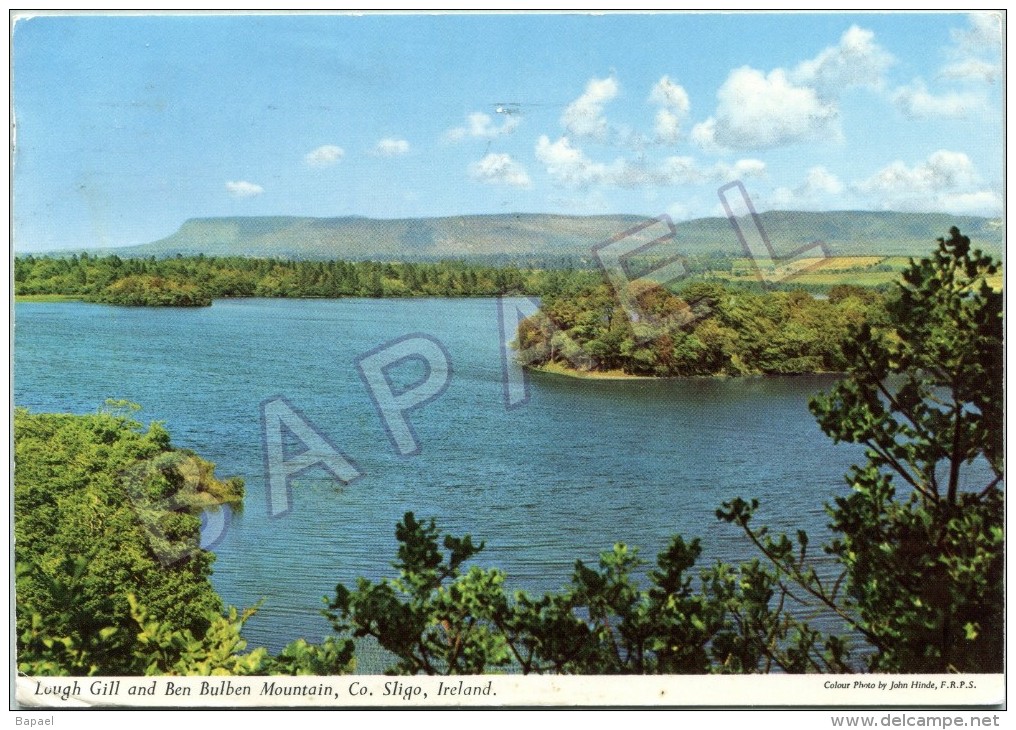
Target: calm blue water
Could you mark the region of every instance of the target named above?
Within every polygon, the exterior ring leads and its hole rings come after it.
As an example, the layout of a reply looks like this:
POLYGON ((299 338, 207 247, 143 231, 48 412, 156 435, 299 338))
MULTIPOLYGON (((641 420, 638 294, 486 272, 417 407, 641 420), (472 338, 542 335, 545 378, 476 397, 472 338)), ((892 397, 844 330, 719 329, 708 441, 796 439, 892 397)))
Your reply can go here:
MULTIPOLYGON (((761 519, 776 527, 820 531, 825 522, 822 504, 846 490, 842 474, 861 457, 858 448, 834 445, 822 435, 807 409, 808 396, 832 384, 832 377, 709 379, 658 381, 580 381, 548 374, 531 377, 531 402, 512 411, 503 407, 496 300, 248 300, 223 300, 202 309, 137 309, 75 303, 23 303, 16 305, 14 390, 16 404, 40 411, 91 412, 112 396, 142 403, 141 420, 164 420, 177 446, 192 448, 218 465, 218 476, 242 475, 248 485, 245 511, 232 519, 216 545, 214 585, 228 603, 242 606, 264 603, 245 631, 251 643, 276 650, 298 636, 317 642, 330 631, 319 610, 336 583, 394 575, 394 525, 408 509, 436 520, 446 530, 487 541, 478 563, 505 569, 511 589, 553 590, 567 583, 575 559, 592 560, 618 540, 639 546, 650 561, 675 532, 703 538, 706 562, 754 557, 742 533, 714 518, 719 503, 738 495, 763 501, 761 519), (393 450, 353 361, 360 355, 408 333, 426 333, 443 343, 454 371, 445 394, 410 415, 420 444, 419 456, 399 456, 393 450), (366 475, 345 487, 317 469, 294 481, 292 511, 276 520, 268 518, 259 403, 282 394, 366 475)), ((395 379, 415 380, 410 366, 395 379)))

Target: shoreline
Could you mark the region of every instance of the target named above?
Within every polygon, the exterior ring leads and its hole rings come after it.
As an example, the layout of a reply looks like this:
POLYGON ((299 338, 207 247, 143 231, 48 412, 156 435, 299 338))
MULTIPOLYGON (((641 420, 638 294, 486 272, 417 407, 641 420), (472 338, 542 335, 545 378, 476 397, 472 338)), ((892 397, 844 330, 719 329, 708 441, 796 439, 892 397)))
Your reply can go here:
POLYGON ((497 294, 415 294, 392 296, 378 296, 374 297, 357 295, 329 296, 308 295, 304 296, 214 296, 210 305, 141 304, 128 304, 95 300, 83 294, 20 294, 14 293, 13 302, 80 302, 113 306, 143 307, 152 308, 179 307, 193 307, 198 308, 210 306, 219 301, 266 300, 311 301, 338 301, 355 299, 364 300, 383 300, 404 301, 429 299, 448 300, 463 300, 513 298, 539 298, 538 294, 515 293, 497 294))
POLYGON ((705 378, 730 377, 723 375, 680 376, 654 376, 630 374, 620 370, 596 371, 598 370, 580 371, 554 362, 539 366, 533 366, 527 365, 523 366, 525 370, 545 374, 561 376, 582 380, 637 381, 683 380, 697 378, 705 378))
POLYGON ((555 362, 548 365, 538 366, 523 365, 525 371, 582 380, 625 381, 677 381, 700 380, 725 380, 737 378, 800 377, 834 375, 844 376, 844 371, 822 371, 795 373, 749 373, 734 375, 718 373, 699 375, 688 375, 656 376, 628 374, 620 370, 600 371, 580 371, 555 362))

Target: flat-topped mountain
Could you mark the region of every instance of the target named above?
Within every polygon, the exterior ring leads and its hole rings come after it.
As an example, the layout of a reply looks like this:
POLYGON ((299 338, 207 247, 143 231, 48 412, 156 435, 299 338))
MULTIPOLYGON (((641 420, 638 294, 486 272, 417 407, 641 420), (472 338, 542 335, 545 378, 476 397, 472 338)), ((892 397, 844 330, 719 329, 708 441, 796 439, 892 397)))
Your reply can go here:
MULTIPOLYGON (((105 251, 127 257, 188 255, 270 257, 293 259, 416 260, 537 257, 544 259, 559 257, 591 258, 591 248, 650 218, 636 215, 571 216, 521 213, 514 214, 395 219, 282 217, 234 217, 190 219, 171 235, 155 242, 105 251)), ((856 211, 812 212, 772 211, 760 214, 762 224, 777 251, 788 251, 816 240, 825 241, 834 255, 927 255, 937 238, 948 235, 949 227, 956 226, 980 248, 1000 258, 1004 250, 1004 228, 1000 219, 945 214, 856 211)), ((728 218, 712 217, 676 223, 676 248, 688 256, 718 253, 742 255, 741 245, 728 218)), ((741 227, 753 226, 749 220, 740 220, 741 227)))

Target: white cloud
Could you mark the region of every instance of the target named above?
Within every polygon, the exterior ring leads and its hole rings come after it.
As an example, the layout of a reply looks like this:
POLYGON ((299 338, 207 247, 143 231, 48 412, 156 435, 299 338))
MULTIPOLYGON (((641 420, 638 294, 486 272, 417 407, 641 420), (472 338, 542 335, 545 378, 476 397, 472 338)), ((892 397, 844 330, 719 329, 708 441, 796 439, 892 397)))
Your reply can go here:
POLYGON ((756 159, 749 158, 737 160, 732 166, 721 162, 713 166, 712 171, 712 179, 716 181, 730 181, 735 179, 763 177, 766 173, 766 167, 765 163, 756 159))
POLYGON ((993 52, 1001 49, 1002 35, 1002 14, 997 12, 975 12, 968 14, 968 28, 962 30, 956 29, 951 32, 953 41, 958 48, 973 53, 977 53, 986 51, 993 52))
POLYGON ((508 115, 500 126, 496 125, 490 116, 482 112, 473 112, 467 116, 467 126, 454 128, 445 133, 445 137, 450 141, 458 141, 469 138, 494 139, 511 133, 519 126, 519 118, 508 115))
POLYGON ((892 101, 905 116, 912 118, 972 118, 987 111, 989 106, 985 85, 992 84, 1001 77, 1001 17, 995 13, 973 13, 968 16, 968 28, 951 30, 952 45, 945 50, 949 60, 938 72, 936 79, 952 85, 953 89, 929 91, 923 80, 918 78, 908 85, 897 88, 891 95, 892 101), (954 90, 958 82, 960 90, 954 90))
POLYGON ((737 179, 744 179, 762 177, 766 172, 766 164, 760 160, 750 158, 737 160, 734 164, 719 162, 709 166, 701 166, 694 158, 685 156, 672 156, 664 160, 660 168, 666 185, 677 185, 727 182, 737 179))
POLYGON ((840 194, 843 190, 843 185, 839 179, 832 173, 822 166, 817 166, 809 169, 804 182, 799 189, 800 193, 804 195, 811 196, 821 194, 840 194))
POLYGON ((840 138, 838 98, 844 89, 861 86, 875 88, 881 87, 885 70, 894 62, 894 58, 876 43, 872 32, 852 25, 841 37, 837 45, 826 48, 813 58, 802 62, 792 69, 778 68, 766 72, 746 66, 732 70, 717 92, 717 108, 715 114, 693 127, 690 136, 692 142, 704 151, 717 152, 723 149, 762 149, 780 147, 796 143, 840 138))
POLYGON ((587 84, 584 93, 565 108, 560 120, 567 132, 578 138, 606 139, 609 127, 606 120, 602 115, 604 105, 616 97, 620 87, 612 76, 602 79, 592 78, 587 84))
POLYGON ((672 156, 665 159, 660 168, 668 180, 675 184, 690 184, 703 182, 701 172, 696 162, 692 157, 686 156, 672 156))
POLYGON ((953 61, 942 68, 939 76, 946 79, 992 83, 1001 78, 1002 42, 1002 17, 1000 13, 984 12, 968 14, 968 27, 964 29, 954 29, 951 33, 953 44, 946 51, 953 61))
POLYGON ((304 160, 306 164, 312 167, 326 167, 331 166, 339 162, 345 154, 343 148, 333 145, 323 145, 313 150, 305 155, 304 160))
POLYGON ((911 168, 901 161, 895 161, 861 184, 861 189, 866 192, 876 192, 894 195, 913 193, 936 192, 953 189, 976 182, 977 178, 975 169, 968 156, 964 153, 945 150, 938 150, 930 155, 926 161, 911 168))
POLYGON ((642 161, 628 161, 618 158, 606 171, 605 182, 618 187, 631 188, 651 188, 667 184, 667 175, 660 169, 655 169, 647 165, 642 161))
POLYGON ((967 193, 943 194, 939 201, 941 209, 956 214, 996 216, 1000 215, 1003 208, 1003 202, 1001 197, 998 193, 988 190, 967 193))
POLYGON ((391 138, 382 138, 377 144, 374 149, 374 154, 378 156, 387 157, 396 157, 408 153, 410 146, 407 140, 391 138))
POLYGON ((871 197, 871 204, 880 209, 888 209, 966 213, 977 212, 984 215, 1000 215, 1002 202, 999 195, 982 187, 980 178, 967 154, 946 150, 938 150, 930 155, 925 161, 911 167, 898 160, 883 168, 867 179, 855 184, 854 189, 871 197))
POLYGON ((672 82, 665 74, 654 86, 649 97, 649 101, 661 107, 657 112, 655 119, 655 132, 657 140, 664 143, 674 143, 679 140, 681 123, 687 115, 690 108, 689 98, 684 88, 672 82))
POLYGON ((733 70, 717 93, 718 105, 716 116, 693 130, 693 138, 703 148, 716 145, 732 149, 759 149, 776 147, 803 141, 835 138, 839 136, 838 111, 833 103, 821 99, 814 88, 793 84, 783 69, 777 69, 767 74, 746 66, 733 70))
POLYGON ((769 208, 781 208, 799 210, 843 208, 829 199, 833 196, 840 196, 844 191, 843 183, 836 176, 823 166, 816 166, 809 169, 803 182, 795 188, 785 187, 776 188, 772 193, 767 204, 769 208))
POLYGON ((999 65, 975 58, 968 58, 945 65, 939 74, 940 78, 955 80, 967 80, 982 81, 990 84, 995 82, 1000 76, 1001 70, 999 65))
POLYGON ((654 131, 657 139, 664 143, 676 143, 680 138, 681 117, 667 109, 659 109, 656 115, 654 131))
POLYGON ((499 184, 517 187, 529 187, 531 183, 530 179, 524 168, 507 154, 501 153, 489 153, 481 160, 470 164, 469 173, 474 180, 490 184, 499 184))
POLYGON ((741 159, 732 164, 721 162, 702 167, 693 157, 681 156, 666 157, 659 165, 649 164, 642 160, 627 160, 619 157, 609 164, 593 161, 580 149, 574 146, 566 136, 552 143, 546 136, 541 136, 535 151, 537 159, 544 164, 547 172, 555 182, 569 187, 582 188, 598 184, 630 188, 648 188, 707 183, 725 182, 735 179, 759 177, 766 174, 766 163, 756 159, 741 159))
POLYGON ((649 101, 655 104, 671 109, 678 113, 683 114, 688 112, 690 108, 690 103, 688 95, 683 87, 671 81, 668 75, 663 75, 651 90, 649 101))
POLYGON ((936 95, 929 92, 921 79, 917 79, 908 86, 898 88, 892 95, 892 101, 905 116, 912 118, 926 118, 930 117, 947 118, 965 118, 986 108, 986 100, 983 95, 969 92, 947 92, 936 95))
POLYGON ((608 176, 608 171, 605 165, 593 162, 579 149, 572 146, 568 137, 562 137, 552 144, 546 135, 541 135, 535 149, 536 158, 544 165, 548 173, 556 182, 573 187, 583 187, 604 181, 608 176))
POLYGON ((791 77, 796 83, 812 87, 824 98, 837 98, 843 88, 855 86, 878 88, 881 84, 884 71, 894 62, 893 56, 874 42, 874 33, 854 25, 845 32, 837 45, 826 48, 813 59, 802 62, 791 72, 791 77))
POLYGON ((727 150, 716 141, 716 121, 715 117, 709 117, 708 119, 693 126, 689 135, 690 141, 702 151, 712 153, 719 153, 727 150))
POLYGON ((235 198, 248 198, 257 196, 263 194, 264 190, 262 186, 246 181, 229 181, 225 183, 225 188, 229 195, 235 198))
POLYGON ((675 201, 667 206, 666 213, 671 217, 673 221, 682 221, 691 219, 693 216, 693 211, 701 208, 701 202, 697 200, 693 202, 685 200, 681 201, 675 201))

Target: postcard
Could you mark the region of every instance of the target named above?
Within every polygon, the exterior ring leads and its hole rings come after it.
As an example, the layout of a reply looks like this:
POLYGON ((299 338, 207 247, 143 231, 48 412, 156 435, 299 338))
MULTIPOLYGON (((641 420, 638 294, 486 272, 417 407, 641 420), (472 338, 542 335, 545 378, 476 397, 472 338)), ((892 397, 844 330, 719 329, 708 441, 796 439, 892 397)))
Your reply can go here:
POLYGON ((868 713, 878 725, 912 725, 948 708, 952 724, 993 725, 1005 700, 1004 267, 1004 11, 978 12, 12 13, 12 586, 12 709, 575 707, 806 708, 868 713))

